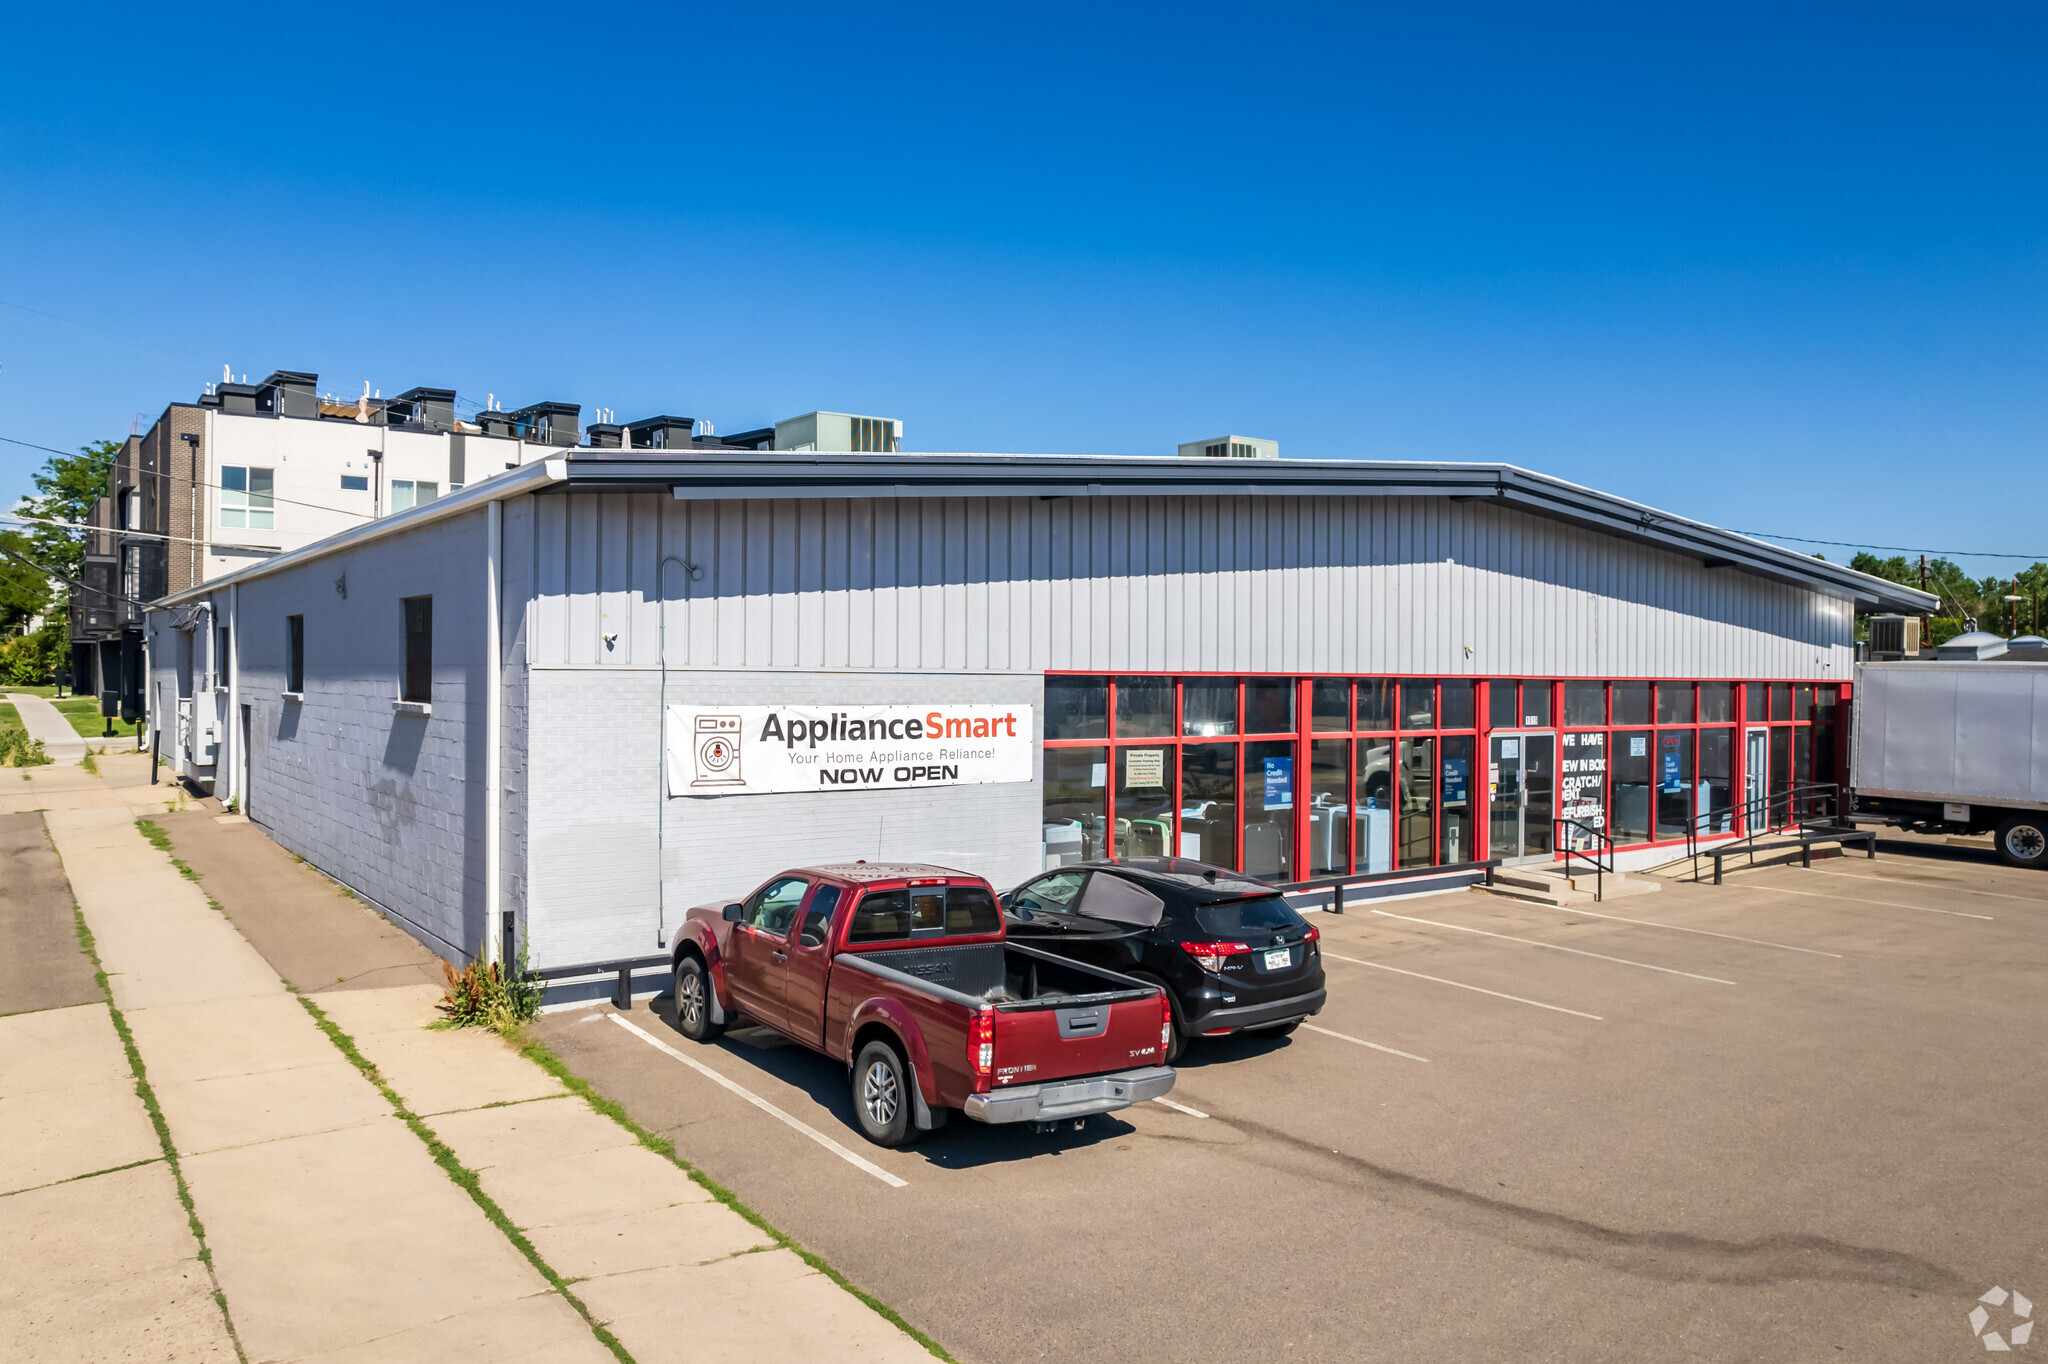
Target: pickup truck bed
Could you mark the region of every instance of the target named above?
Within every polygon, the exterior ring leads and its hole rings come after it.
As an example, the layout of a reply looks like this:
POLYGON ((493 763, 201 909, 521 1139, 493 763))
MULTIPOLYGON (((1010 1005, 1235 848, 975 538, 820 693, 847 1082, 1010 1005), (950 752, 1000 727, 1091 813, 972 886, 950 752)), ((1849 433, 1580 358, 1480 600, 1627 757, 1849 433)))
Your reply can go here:
POLYGON ((862 1132, 880 1145, 898 1145, 944 1123, 950 1111, 984 1122, 1078 1120, 1168 1093, 1176 1076, 1164 1063, 1171 1027, 1168 1002, 1154 985, 1007 941, 995 894, 981 878, 934 866, 855 863, 797 869, 774 878, 741 903, 692 907, 674 940, 678 1026, 695 1041, 710 1041, 736 1016, 760 1023, 849 1066, 862 1132))

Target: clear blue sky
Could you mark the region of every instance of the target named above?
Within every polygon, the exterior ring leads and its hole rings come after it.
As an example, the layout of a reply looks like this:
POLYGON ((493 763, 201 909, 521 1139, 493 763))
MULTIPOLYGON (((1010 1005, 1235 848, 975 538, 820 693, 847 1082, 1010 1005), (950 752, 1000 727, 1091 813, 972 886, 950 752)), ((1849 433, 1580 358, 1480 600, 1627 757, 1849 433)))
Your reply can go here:
MULTIPOLYGON (((1962 7, 1399 6, 648 6, 246 8, 10 6, 0 22, 10 73, 0 92, 0 435, 64 447, 129 430, 222 371, 317 370, 324 389, 453 385, 467 397, 697 415, 732 431, 818 407, 902 417, 908 449, 1152 453, 1226 431, 1277 438, 1287 456, 1506 460, 1741 529, 1890 544, 2047 555, 2048 13, 2036 2, 1996 0, 1962 7)), ((24 490, 38 453, 0 445, 0 501, 24 490)))

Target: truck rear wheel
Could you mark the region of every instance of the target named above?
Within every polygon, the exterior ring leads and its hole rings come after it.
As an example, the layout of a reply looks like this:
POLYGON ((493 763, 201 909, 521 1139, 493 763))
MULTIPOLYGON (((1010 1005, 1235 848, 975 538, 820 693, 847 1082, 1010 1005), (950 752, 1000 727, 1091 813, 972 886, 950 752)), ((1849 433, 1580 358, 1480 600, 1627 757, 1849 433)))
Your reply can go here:
POLYGON ((2011 865, 2034 868, 2048 866, 2048 815, 2030 813, 2010 815, 2000 822, 1996 834, 1996 847, 2000 857, 2011 865))
POLYGON ((892 1148, 906 1145, 915 1138, 912 1086, 917 1083, 897 1051, 891 1044, 877 1040, 864 1045, 853 1067, 852 1094, 857 1120, 866 1139, 878 1145, 892 1148))
POLYGON ((691 956, 684 956, 675 969, 674 999, 678 1026, 685 1036, 695 1042, 712 1042, 722 1035, 724 1026, 711 1021, 711 984, 701 961, 691 956))

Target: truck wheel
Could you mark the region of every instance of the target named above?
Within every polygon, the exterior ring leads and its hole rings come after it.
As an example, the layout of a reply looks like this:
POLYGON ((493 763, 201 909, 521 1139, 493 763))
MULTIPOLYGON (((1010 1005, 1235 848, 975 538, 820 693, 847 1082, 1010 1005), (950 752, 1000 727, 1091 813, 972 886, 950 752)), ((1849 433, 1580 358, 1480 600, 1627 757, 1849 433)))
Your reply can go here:
POLYGON ((2011 865, 2032 868, 2048 867, 2048 815, 2028 813, 2010 815, 2000 822, 1996 834, 1996 847, 2001 858, 2011 865))
POLYGON ((684 957, 676 967, 674 997, 678 1026, 685 1036, 693 1041, 706 1043, 716 1040, 724 1031, 723 1025, 712 1022, 710 1007, 712 988, 702 962, 693 957, 684 957))
POLYGON ((878 1145, 893 1148, 908 1144, 914 1137, 912 1085, 916 1083, 894 1046, 878 1040, 864 1045, 853 1067, 852 1094, 856 1116, 865 1138, 878 1145))

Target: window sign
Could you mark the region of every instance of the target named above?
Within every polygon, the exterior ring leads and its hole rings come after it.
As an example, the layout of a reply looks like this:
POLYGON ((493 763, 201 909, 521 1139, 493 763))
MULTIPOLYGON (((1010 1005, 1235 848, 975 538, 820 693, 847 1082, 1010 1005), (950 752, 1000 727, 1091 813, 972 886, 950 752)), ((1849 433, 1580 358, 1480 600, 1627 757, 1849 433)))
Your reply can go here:
POLYGON ((1668 749, 1661 756, 1661 782, 1662 790, 1668 793, 1680 793, 1683 789, 1683 781, 1681 773, 1680 754, 1674 749, 1668 749))
POLYGON ((1125 779, 1128 786, 1135 789, 1163 789, 1165 749, 1131 749, 1125 751, 1125 779))
POLYGON ((1464 758, 1446 758, 1443 763, 1443 777, 1442 798, 1446 805, 1463 802, 1467 799, 1468 763, 1464 758))
POLYGON ((1629 740, 1630 745, 1629 756, 1634 757, 1642 757, 1647 756, 1647 736, 1631 736, 1629 740))
POLYGON ((1604 733, 1567 733, 1561 736, 1560 783, 1560 816, 1587 827, 1567 829, 1570 846, 1582 850, 1590 846, 1593 840, 1588 830, 1605 830, 1604 791, 1607 765, 1604 733))
POLYGON ((1091 764, 1090 788, 1101 788, 1107 785, 1107 762, 1091 764))
POLYGON ((1293 809, 1292 791, 1293 759, 1289 757, 1269 757, 1264 760, 1264 809, 1269 810, 1293 809))
MULTIPOLYGON (((666 740, 667 789, 674 796, 715 796, 758 793, 1022 782, 1032 781, 1036 749, 1032 706, 931 705, 668 707, 666 740)), ((1091 762, 1091 788, 1106 786, 1107 763, 1091 762)))
POLYGON ((1500 741, 1500 757, 1505 758, 1515 758, 1519 756, 1519 738, 1505 738, 1500 741))

